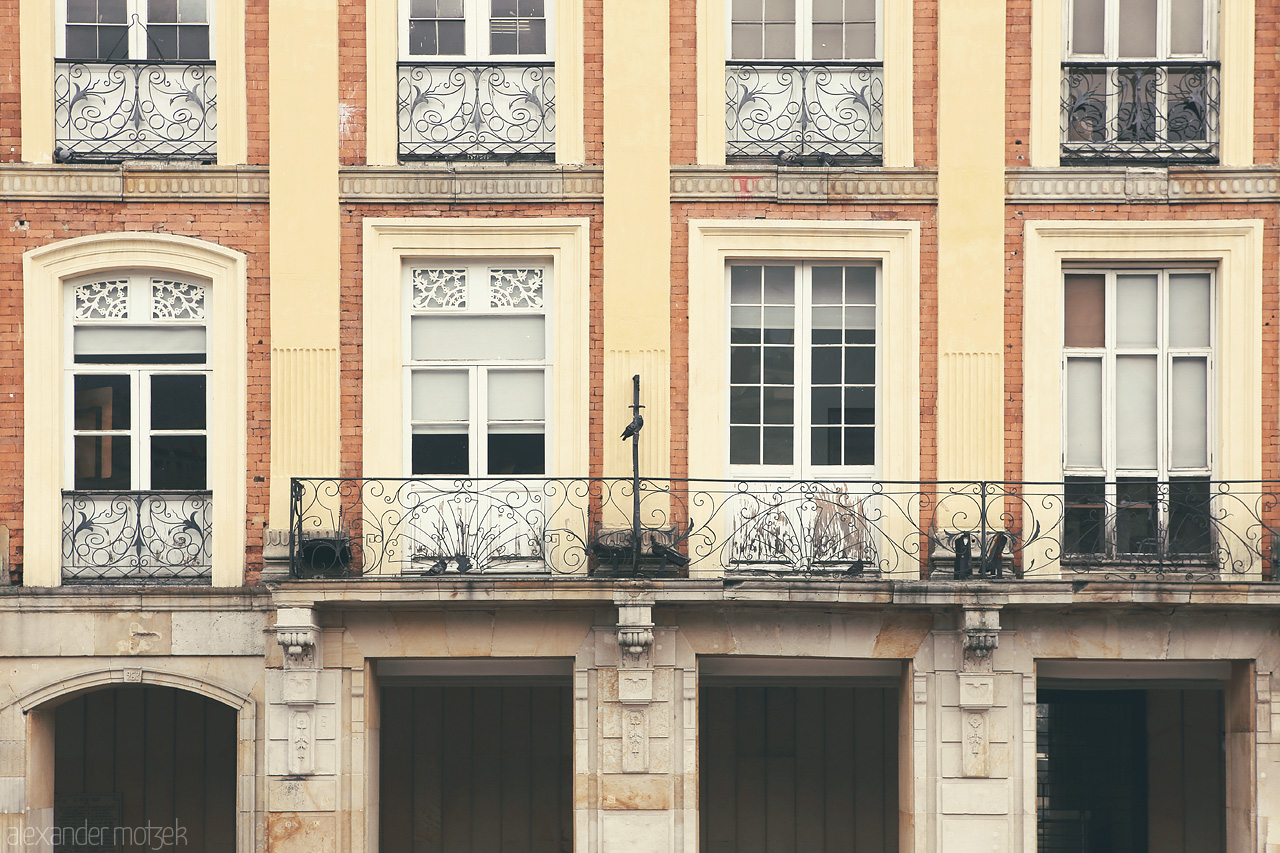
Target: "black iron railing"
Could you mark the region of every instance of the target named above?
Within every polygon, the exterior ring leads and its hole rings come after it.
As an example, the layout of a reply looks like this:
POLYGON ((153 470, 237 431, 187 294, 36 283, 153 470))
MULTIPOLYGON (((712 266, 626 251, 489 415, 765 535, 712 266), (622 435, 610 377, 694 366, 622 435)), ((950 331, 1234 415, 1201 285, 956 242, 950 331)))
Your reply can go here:
POLYGON ((1130 493, 1104 489, 1084 495, 1071 483, 895 483, 883 482, 640 480, 638 498, 631 479, 293 479, 291 501, 291 564, 295 577, 387 577, 486 574, 684 573, 767 576, 854 577, 1054 578, 1072 573, 1111 578, 1195 579, 1272 577, 1280 513, 1280 483, 1209 483, 1191 492, 1164 484, 1139 502, 1130 493))
POLYGON ((214 61, 137 61, 119 62, 58 60, 55 64, 54 101, 56 155, 62 162, 174 158, 216 160, 217 93, 214 61))
POLYGON ((555 87, 553 63, 502 62, 479 65, 465 64, 400 63, 398 67, 398 106, 399 156, 406 160, 501 159, 514 160, 554 160, 555 120, 555 87))
POLYGON ((1168 162, 1216 163, 1220 104, 1218 62, 1131 62, 1125 63, 1073 62, 1063 64, 1062 99, 1062 162, 1072 164, 1119 162, 1168 162))
POLYGON ((726 64, 726 108, 727 156, 731 158, 773 158, 782 163, 800 165, 881 164, 883 157, 882 137, 884 96, 882 63, 807 63, 754 61, 726 64))
POLYGON ((211 577, 212 495, 210 491, 130 491, 126 492, 64 491, 63 496, 62 571, 63 582, 207 581, 211 577))

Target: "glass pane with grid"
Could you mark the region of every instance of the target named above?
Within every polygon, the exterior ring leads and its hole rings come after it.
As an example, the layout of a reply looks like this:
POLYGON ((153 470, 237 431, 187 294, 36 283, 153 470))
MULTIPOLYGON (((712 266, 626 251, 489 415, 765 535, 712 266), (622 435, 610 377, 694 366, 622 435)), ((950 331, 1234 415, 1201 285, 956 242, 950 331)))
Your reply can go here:
POLYGON ((811 462, 815 465, 873 465, 875 460, 876 369, 875 270, 869 267, 814 266, 812 270, 811 325, 811 462))
POLYGON ((408 25, 409 53, 413 56, 460 56, 466 53, 465 22, 463 0, 410 0, 408 25))
POLYGON ((791 266, 732 266, 730 276, 730 458, 732 464, 786 465, 793 463, 796 368, 796 331, 795 268, 791 266))
POLYGON ((545 55, 547 38, 545 0, 491 0, 489 26, 491 55, 545 55))

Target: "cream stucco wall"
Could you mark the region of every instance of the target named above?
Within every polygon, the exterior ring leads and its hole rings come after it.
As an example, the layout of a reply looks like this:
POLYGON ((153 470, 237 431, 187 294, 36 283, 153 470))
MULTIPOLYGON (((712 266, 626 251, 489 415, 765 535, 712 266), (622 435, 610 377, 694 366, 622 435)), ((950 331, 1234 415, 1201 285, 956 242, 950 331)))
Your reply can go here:
POLYGON ((65 343, 70 324, 64 313, 64 281, 77 276, 120 269, 168 270, 208 280, 211 392, 212 405, 208 414, 209 483, 213 493, 213 584, 221 586, 240 586, 244 580, 247 458, 246 371, 246 258, 242 253, 199 240, 161 233, 132 232, 79 237, 32 250, 24 254, 24 420, 23 424, 24 584, 31 586, 58 586, 61 582, 62 490, 68 483, 63 466, 70 427, 63 394, 49 392, 63 387, 65 343))

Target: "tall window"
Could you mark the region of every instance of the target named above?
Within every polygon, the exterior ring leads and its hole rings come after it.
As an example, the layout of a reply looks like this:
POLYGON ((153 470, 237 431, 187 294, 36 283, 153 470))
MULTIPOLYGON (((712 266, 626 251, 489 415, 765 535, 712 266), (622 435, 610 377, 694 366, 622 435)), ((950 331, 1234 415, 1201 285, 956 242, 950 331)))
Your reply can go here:
POLYGON ((819 474, 825 472, 871 473, 876 463, 877 359, 877 267, 865 265, 736 263, 729 267, 729 382, 730 463, 744 473, 754 469, 769 473, 819 474))
POLYGON ((883 71, 880 59, 880 10, 878 0, 731 0, 726 71, 727 157, 767 157, 804 164, 809 160, 824 164, 843 160, 879 163, 882 157, 883 71))
POLYGON ((65 0, 65 25, 62 34, 63 58, 70 60, 99 60, 104 61, 149 60, 163 61, 206 60, 211 58, 212 29, 210 25, 213 0, 65 0))
POLYGON ((1066 552, 1097 555, 1203 553, 1208 546, 1207 533, 1212 424, 1214 276, 1211 270, 1179 269, 1079 270, 1067 272, 1064 285, 1065 457, 1067 520, 1064 545, 1066 552))
POLYGON ((406 367, 409 405, 411 474, 419 475, 521 475, 546 473, 549 321, 545 309, 550 304, 551 266, 523 260, 509 263, 498 261, 419 264, 406 265, 409 329, 406 367))
POLYGON ((1216 156, 1219 99, 1218 66, 1216 59, 1216 3, 1212 0, 1065 0, 1067 22, 1063 88, 1063 154, 1065 160, 1136 159, 1212 161, 1216 156))

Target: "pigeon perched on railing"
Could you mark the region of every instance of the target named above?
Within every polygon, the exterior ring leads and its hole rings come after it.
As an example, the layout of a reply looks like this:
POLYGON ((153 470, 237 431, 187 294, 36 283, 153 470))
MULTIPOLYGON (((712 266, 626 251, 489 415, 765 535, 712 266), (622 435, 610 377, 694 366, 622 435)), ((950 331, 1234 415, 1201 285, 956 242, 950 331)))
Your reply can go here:
POLYGON ((623 440, 630 438, 638 434, 644 423, 642 416, 637 412, 631 421, 627 426, 621 436, 623 440))

